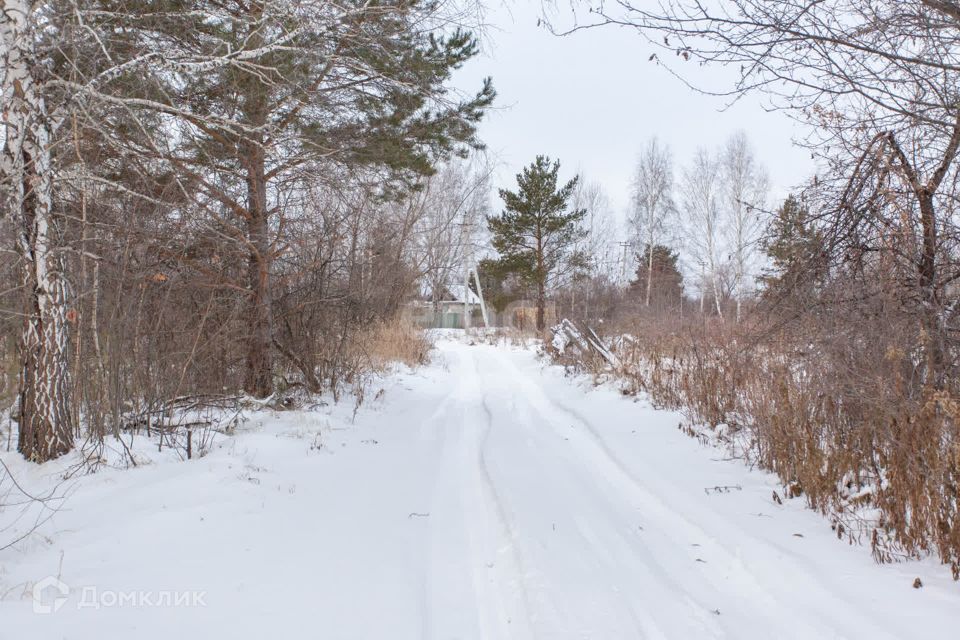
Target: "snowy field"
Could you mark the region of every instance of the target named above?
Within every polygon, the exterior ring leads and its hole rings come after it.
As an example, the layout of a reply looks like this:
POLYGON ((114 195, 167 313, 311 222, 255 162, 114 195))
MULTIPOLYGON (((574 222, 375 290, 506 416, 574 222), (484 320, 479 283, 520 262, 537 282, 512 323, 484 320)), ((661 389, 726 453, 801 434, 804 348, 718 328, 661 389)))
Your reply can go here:
MULTIPOLYGON (((523 348, 471 344, 448 337, 439 341, 430 366, 383 380, 383 390, 354 416, 349 402, 312 411, 256 414, 236 436, 219 438, 208 456, 183 463, 163 456, 135 469, 102 471, 60 486, 70 494, 57 513, 26 539, 0 552, 0 638, 173 639, 206 638, 438 639, 829 638, 948 638, 960 629, 960 586, 934 561, 874 565, 868 550, 839 542, 824 519, 795 499, 779 506, 771 498, 777 482, 678 432, 679 416, 570 379, 523 348), (37 583, 45 587, 36 603, 32 594, 37 583)), ((2 457, 29 493, 50 491, 67 460, 33 468, 6 452, 2 457)), ((25 526, 9 508, 0 515, 3 542, 25 526)))

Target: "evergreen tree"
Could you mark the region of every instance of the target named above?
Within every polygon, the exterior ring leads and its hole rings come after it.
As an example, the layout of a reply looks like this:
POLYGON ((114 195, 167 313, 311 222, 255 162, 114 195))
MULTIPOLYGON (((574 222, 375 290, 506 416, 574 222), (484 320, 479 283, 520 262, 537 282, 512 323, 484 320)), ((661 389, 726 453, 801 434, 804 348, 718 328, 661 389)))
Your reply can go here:
POLYGON ((131 110, 160 112, 176 118, 176 136, 162 130, 163 143, 152 141, 145 147, 169 149, 159 154, 182 174, 194 190, 197 204, 211 212, 209 226, 246 261, 245 272, 232 285, 248 294, 244 390, 256 397, 268 397, 274 390, 276 331, 275 306, 277 257, 283 254, 294 202, 303 198, 306 183, 327 175, 333 184, 364 173, 386 193, 401 192, 433 172, 436 162, 480 145, 475 127, 495 96, 491 82, 485 79, 477 94, 460 96, 449 87, 450 75, 479 52, 476 38, 465 29, 437 30, 438 5, 430 0, 331 3, 320 0, 241 1, 178 3, 172 5, 134 0, 126 12, 118 13, 102 40, 115 57, 128 50, 162 53, 165 63, 148 73, 135 65, 98 89, 84 89, 83 95, 92 100, 108 96, 111 103, 122 102, 131 110))
POLYGON ((647 305, 655 305, 662 308, 680 303, 683 293, 683 277, 678 266, 678 253, 663 245, 655 244, 651 250, 648 244, 642 254, 637 255, 638 265, 634 280, 629 283, 629 291, 631 296, 645 300, 647 305))
POLYGON ((824 255, 822 234, 813 225, 809 210, 791 193, 777 211, 769 226, 763 247, 770 260, 770 266, 765 270, 760 280, 766 295, 787 290, 794 290, 804 282, 808 286, 813 286, 820 257, 824 255))
POLYGON ((545 329, 545 309, 547 288, 558 278, 583 265, 584 257, 573 248, 585 233, 579 225, 587 211, 583 209, 567 211, 568 202, 578 182, 577 176, 558 188, 559 161, 551 162, 547 156, 537 156, 536 160, 517 175, 518 188, 516 192, 500 189, 499 194, 506 207, 499 217, 488 217, 488 227, 492 234, 492 243, 500 255, 499 265, 502 272, 517 275, 520 280, 536 289, 537 303, 537 331, 545 329))
MULTIPOLYGON (((480 260, 478 264, 478 273, 482 285, 485 302, 498 313, 502 313, 509 304, 524 297, 525 293, 525 287, 517 281, 516 277, 505 269, 506 265, 500 260, 487 258, 480 260)), ((472 280, 469 287, 476 294, 478 293, 475 284, 472 280)))

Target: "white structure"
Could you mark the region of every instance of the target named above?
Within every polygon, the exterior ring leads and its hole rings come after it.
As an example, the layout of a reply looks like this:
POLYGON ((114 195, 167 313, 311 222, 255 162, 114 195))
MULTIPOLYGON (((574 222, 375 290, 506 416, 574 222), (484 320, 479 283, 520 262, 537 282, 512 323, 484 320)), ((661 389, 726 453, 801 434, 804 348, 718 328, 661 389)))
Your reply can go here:
POLYGON ((489 320, 482 292, 482 288, 476 268, 472 267, 467 270, 464 288, 466 291, 464 298, 464 308, 465 328, 470 328, 471 304, 479 304, 485 328, 490 326, 489 320), (469 286, 471 276, 473 277, 476 288, 476 294, 471 290, 469 286), (476 302, 471 301, 472 297, 476 302))

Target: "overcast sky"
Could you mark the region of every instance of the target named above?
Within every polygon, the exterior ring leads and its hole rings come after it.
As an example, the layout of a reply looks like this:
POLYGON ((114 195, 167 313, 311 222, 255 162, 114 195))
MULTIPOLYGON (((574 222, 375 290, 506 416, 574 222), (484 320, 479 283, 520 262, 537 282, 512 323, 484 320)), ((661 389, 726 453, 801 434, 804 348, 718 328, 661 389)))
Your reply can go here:
POLYGON ((514 175, 540 153, 560 160, 563 178, 578 172, 602 184, 620 218, 627 208, 630 180, 636 156, 644 141, 655 134, 672 147, 677 177, 698 146, 717 147, 737 128, 746 131, 759 160, 768 168, 774 195, 779 198, 814 170, 808 152, 792 143, 803 131, 782 113, 764 111, 761 96, 746 98, 724 111, 725 101, 693 92, 664 69, 648 59, 655 49, 633 30, 608 26, 558 38, 537 24, 540 3, 522 2, 490 9, 485 20, 491 25, 484 36, 483 53, 463 68, 456 80, 458 86, 476 88, 482 76, 491 75, 498 93, 497 106, 479 130, 491 153, 499 162, 496 186, 514 187, 514 175))

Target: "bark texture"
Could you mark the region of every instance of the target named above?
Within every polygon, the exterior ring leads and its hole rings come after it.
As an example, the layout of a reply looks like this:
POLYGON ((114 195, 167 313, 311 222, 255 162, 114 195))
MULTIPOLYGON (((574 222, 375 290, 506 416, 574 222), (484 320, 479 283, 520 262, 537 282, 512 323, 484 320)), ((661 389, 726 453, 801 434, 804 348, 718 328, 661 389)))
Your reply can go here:
POLYGON ((71 418, 66 288, 61 257, 56 250, 50 144, 53 126, 42 96, 39 77, 42 71, 35 59, 29 3, 24 0, 0 0, 0 43, 5 74, 2 86, 3 119, 7 128, 0 169, 7 208, 13 217, 17 251, 21 264, 24 323, 19 345, 20 365, 19 388, 19 450, 26 458, 40 462, 60 456, 72 449, 73 433, 71 418))

